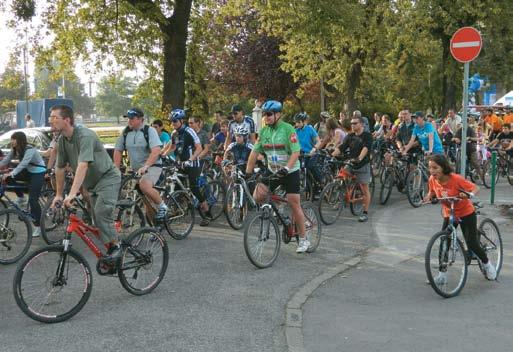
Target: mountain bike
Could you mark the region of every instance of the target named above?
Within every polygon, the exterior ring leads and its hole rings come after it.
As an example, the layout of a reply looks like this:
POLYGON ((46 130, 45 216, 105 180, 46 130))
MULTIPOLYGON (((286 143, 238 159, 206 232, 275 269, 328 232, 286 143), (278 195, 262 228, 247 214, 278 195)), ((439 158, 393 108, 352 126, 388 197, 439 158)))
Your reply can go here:
MULTIPOLYGON (((19 265, 14 276, 13 286, 14 297, 19 308, 29 317, 37 321, 48 323, 55 323, 68 320, 80 311, 89 299, 92 289, 92 275, 90 267, 86 260, 79 252, 72 248, 71 237, 73 232, 81 239, 99 260, 96 266, 98 274, 103 275, 117 276, 122 286, 130 293, 134 295, 144 295, 153 291, 162 281, 168 266, 168 247, 166 242, 156 229, 146 227, 135 231, 126 238, 120 239, 123 253, 120 259, 112 263, 103 260, 104 254, 94 241, 99 238, 99 230, 87 224, 76 215, 76 209, 66 209, 69 219, 67 229, 61 244, 44 247, 27 256, 19 265)), ((106 251, 107 246, 103 245, 106 251)))
POLYGON ((356 177, 352 172, 353 164, 349 161, 345 161, 342 165, 336 178, 322 190, 319 202, 318 209, 322 222, 327 225, 333 224, 339 217, 344 208, 349 205, 351 212, 354 216, 358 216, 362 214, 364 209, 364 203, 363 192, 360 183, 357 182, 356 177))
POLYGON ((380 189, 380 204, 385 205, 390 197, 393 187, 396 186, 399 192, 403 192, 405 189, 406 179, 408 172, 409 165, 407 161, 402 157, 401 153, 396 150, 391 150, 389 163, 385 165, 382 177, 383 178, 380 189))
POLYGON ((428 192, 428 186, 429 174, 424 156, 424 154, 415 154, 415 153, 411 155, 413 159, 417 158, 417 167, 413 170, 409 172, 406 181, 406 187, 408 200, 411 205, 415 208, 420 207, 422 204, 424 195, 428 192))
MULTIPOLYGON (((249 186, 244 177, 244 173, 240 170, 239 165, 236 165, 229 161, 224 167, 231 167, 230 177, 231 181, 228 186, 225 196, 224 203, 224 210, 228 223, 233 229, 238 230, 244 226, 244 222, 248 215, 250 210, 258 207, 252 196, 249 186)), ((258 168, 254 173, 258 173, 258 168)), ((255 180, 250 181, 254 184, 255 180)))
MULTIPOLYGON (((442 297, 449 298, 456 296, 460 293, 466 282, 468 271, 468 266, 474 263, 478 264, 483 276, 485 273, 483 265, 479 259, 472 253, 468 250, 464 239, 457 225, 458 220, 454 214, 454 205, 462 199, 458 197, 445 197, 437 199, 440 201, 450 203, 450 210, 449 223, 447 228, 435 234, 428 243, 425 254, 425 268, 428 280, 434 291, 442 297), (438 283, 434 279, 439 272, 447 273, 447 281, 438 283)), ((497 225, 492 219, 485 218, 480 221, 478 228, 478 232, 481 245, 490 260, 494 263, 498 276, 502 266, 503 258, 503 250, 502 241, 499 229, 497 225)))
MULTIPOLYGON (((269 193, 266 201, 260 205, 259 210, 250 216, 247 220, 244 233, 244 248, 246 255, 252 264, 259 268, 266 268, 272 266, 278 256, 280 249, 281 241, 288 245, 294 238, 298 244, 300 239, 297 225, 292 214, 288 215, 284 210, 280 209, 282 205, 287 204, 287 200, 283 195, 279 195, 281 189, 279 186, 273 193, 269 193), (280 232, 280 224, 282 228, 280 232)), ((315 252, 320 242, 321 236, 321 226, 317 211, 312 203, 308 202, 301 202, 301 207, 303 211, 305 219, 306 237, 310 242, 310 246, 307 251, 309 253, 315 252)), ((261 181, 266 183, 277 176, 271 176, 269 177, 261 177, 261 181)))

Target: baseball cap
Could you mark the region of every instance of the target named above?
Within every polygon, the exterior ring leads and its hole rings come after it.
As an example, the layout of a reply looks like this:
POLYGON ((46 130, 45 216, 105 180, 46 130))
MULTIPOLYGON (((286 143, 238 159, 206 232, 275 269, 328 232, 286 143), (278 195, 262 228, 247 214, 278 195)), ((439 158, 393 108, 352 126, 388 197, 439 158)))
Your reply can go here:
POLYGON ((418 118, 416 117, 424 118, 424 114, 420 111, 415 112, 414 115, 413 113, 414 117, 418 118))
POLYGON ((144 114, 142 110, 137 108, 130 108, 125 115, 122 116, 126 118, 127 118, 144 117, 144 114))

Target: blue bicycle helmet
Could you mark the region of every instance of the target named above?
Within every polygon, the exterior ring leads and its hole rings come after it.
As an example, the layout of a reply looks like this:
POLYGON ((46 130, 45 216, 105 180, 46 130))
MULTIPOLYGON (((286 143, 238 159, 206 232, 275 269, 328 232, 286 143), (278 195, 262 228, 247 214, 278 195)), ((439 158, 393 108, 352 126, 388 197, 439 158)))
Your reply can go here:
POLYGON ((272 113, 281 112, 282 110, 282 105, 280 102, 273 100, 267 100, 262 106, 263 113, 264 112, 274 112, 272 113))
POLYGON ((169 117, 169 118, 172 122, 176 122, 176 121, 185 119, 186 117, 185 111, 182 109, 174 109, 170 112, 169 117))
POLYGON ((306 121, 309 117, 307 113, 305 112, 300 112, 294 116, 294 121, 297 122, 302 121, 302 122, 306 121))

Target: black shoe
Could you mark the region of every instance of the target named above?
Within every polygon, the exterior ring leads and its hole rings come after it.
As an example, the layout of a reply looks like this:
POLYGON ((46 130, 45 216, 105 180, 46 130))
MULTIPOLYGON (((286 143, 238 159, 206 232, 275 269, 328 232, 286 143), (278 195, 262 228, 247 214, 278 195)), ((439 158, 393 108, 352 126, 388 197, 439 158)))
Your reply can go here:
POLYGON ((106 255, 102 258, 104 262, 114 262, 121 258, 123 252, 122 247, 118 244, 116 245, 114 245, 109 248, 106 255))
POLYGON ((210 209, 204 212, 204 217, 209 220, 212 220, 213 218, 212 214, 211 213, 210 209))
POLYGON ((206 218, 203 218, 200 223, 199 225, 205 227, 203 226, 208 226, 210 222, 210 220, 206 218))

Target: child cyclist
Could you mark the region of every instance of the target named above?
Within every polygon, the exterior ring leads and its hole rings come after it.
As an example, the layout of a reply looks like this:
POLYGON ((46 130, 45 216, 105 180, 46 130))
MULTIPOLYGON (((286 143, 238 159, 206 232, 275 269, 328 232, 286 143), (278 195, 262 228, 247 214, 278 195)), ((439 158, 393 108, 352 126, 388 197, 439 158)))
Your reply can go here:
MULTIPOLYGON (((496 280, 496 269, 487 256, 480 244, 477 226, 477 218, 473 204, 468 197, 474 195, 480 190, 477 186, 460 175, 453 173, 450 165, 444 154, 438 154, 430 157, 428 165, 430 174, 429 183, 429 191, 424 200, 425 202, 429 202, 432 198, 453 197, 459 197, 462 199, 454 204, 455 217, 460 220, 458 221, 468 247, 477 256, 484 266, 486 277, 489 280, 496 280)), ((450 206, 442 201, 443 215, 443 230, 447 227, 449 223, 450 206)), ((434 280, 439 285, 447 283, 447 273, 440 271, 434 280)))
POLYGON ((228 145, 224 155, 223 166, 225 166, 231 154, 234 165, 238 165, 241 170, 245 170, 248 158, 250 154, 253 149, 253 145, 248 141, 249 131, 246 126, 241 125, 234 128, 235 141, 228 145))

